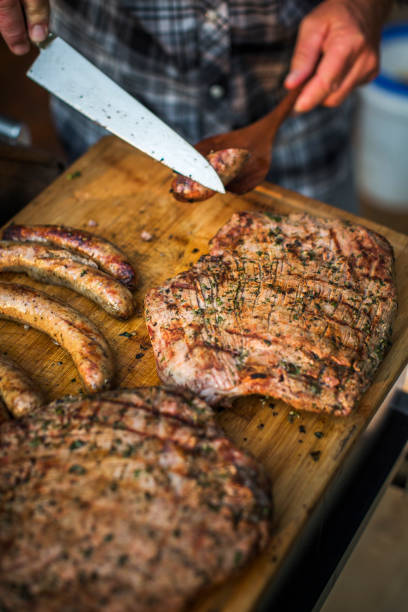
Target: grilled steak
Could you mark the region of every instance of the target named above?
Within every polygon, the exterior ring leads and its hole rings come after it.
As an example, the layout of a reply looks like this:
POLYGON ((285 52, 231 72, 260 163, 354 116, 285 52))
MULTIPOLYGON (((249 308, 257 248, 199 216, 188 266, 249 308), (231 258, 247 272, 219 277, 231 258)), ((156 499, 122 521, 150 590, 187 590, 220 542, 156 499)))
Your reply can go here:
POLYGON ((153 345, 160 379, 168 385, 193 391, 212 404, 235 396, 257 393, 283 399, 296 408, 345 415, 351 411, 369 384, 390 342, 392 321, 396 310, 396 291, 393 280, 393 254, 391 246, 383 237, 363 227, 334 219, 327 220, 301 214, 270 218, 264 214, 243 212, 234 215, 212 240, 210 253, 204 256, 190 269, 151 291, 146 298, 146 320, 153 345))
POLYGON ((82 612, 107 610, 111 612, 179 610, 203 586, 220 581, 266 544, 269 534, 271 506, 269 486, 262 472, 252 459, 234 447, 215 423, 211 409, 200 399, 159 388, 141 388, 102 393, 94 397, 61 400, 40 409, 20 421, 3 423, 0 428, 0 606, 4 610, 48 612, 82 612))

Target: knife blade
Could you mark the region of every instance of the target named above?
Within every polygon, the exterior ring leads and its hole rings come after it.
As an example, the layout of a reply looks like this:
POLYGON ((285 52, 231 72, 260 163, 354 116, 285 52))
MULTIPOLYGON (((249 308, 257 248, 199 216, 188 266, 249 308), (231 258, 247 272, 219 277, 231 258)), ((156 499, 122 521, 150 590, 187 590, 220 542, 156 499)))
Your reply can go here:
POLYGON ((47 40, 39 45, 40 53, 28 71, 27 76, 41 86, 92 120, 127 142, 178 173, 189 177, 207 187, 221 193, 225 193, 224 187, 217 173, 202 155, 160 119, 114 82, 61 38, 51 33, 47 40))

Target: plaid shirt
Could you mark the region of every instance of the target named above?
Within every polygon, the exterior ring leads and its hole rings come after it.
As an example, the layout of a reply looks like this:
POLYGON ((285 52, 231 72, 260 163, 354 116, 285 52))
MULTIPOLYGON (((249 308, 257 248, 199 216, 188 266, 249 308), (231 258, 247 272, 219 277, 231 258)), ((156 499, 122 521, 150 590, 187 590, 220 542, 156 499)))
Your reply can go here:
MULTIPOLYGON (((318 4, 318 0, 104 0, 52 0, 52 30, 64 38, 125 89, 192 143, 204 137, 247 125, 272 109, 284 92, 282 82, 288 70, 298 26, 305 14, 318 4)), ((324 198, 324 194, 346 175, 350 117, 350 102, 337 109, 320 107, 309 113, 288 119, 278 133, 269 180, 311 196, 324 198)), ((74 156, 83 152, 106 132, 54 98, 52 104, 57 124, 68 149, 74 156)))

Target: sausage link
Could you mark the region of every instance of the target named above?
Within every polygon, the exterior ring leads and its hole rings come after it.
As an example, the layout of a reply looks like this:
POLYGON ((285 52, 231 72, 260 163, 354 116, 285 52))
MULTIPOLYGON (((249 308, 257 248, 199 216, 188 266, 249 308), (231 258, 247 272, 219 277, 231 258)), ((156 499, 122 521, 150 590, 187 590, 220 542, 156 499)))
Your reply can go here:
MULTIPOLYGON (((228 185, 238 176, 250 155, 249 151, 245 149, 233 148, 229 148, 213 152, 207 155, 206 158, 219 176, 224 186, 228 185)), ((203 186, 199 183, 185 176, 180 175, 175 177, 172 183, 171 190, 176 200, 187 202, 192 202, 203 201, 213 196, 216 192, 203 186)))
POLYGON ((19 418, 31 412, 43 404, 43 398, 41 393, 37 390, 25 371, 10 359, 0 354, 0 394, 5 405, 13 416, 19 418))
POLYGON ((116 246, 104 238, 81 229, 56 225, 12 225, 5 229, 3 235, 4 240, 36 242, 54 245, 87 256, 96 262, 101 269, 121 282, 131 290, 135 289, 135 271, 124 253, 116 246))
POLYGON ((10 271, 24 273, 37 280, 51 284, 65 286, 83 295, 96 303, 113 316, 122 319, 127 319, 131 317, 134 311, 133 297, 130 291, 120 282, 98 269, 91 260, 73 255, 67 250, 59 248, 52 248, 45 245, 0 241, 0 272, 10 271))
POLYGON ((114 370, 110 348, 106 340, 93 323, 86 317, 73 308, 65 304, 61 301, 33 288, 19 284, 0 282, 0 318, 11 320, 15 322, 28 325, 47 334, 69 353, 80 375, 85 389, 92 393, 110 387, 114 370))

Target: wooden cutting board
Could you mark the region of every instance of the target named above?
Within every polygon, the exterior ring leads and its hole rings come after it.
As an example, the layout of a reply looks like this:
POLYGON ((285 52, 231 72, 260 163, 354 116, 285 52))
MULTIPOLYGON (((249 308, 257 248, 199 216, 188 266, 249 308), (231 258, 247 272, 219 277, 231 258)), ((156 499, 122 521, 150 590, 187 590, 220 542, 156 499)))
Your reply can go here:
MULTIPOLYGON (((295 541, 301 537, 309 516, 342 466, 352 447, 358 443, 365 429, 408 360, 408 237, 273 185, 265 184, 247 196, 218 196, 196 205, 176 202, 169 193, 171 171, 113 137, 106 137, 14 218, 17 223, 59 223, 85 228, 112 240, 128 254, 137 270, 138 288, 136 295, 137 313, 129 322, 118 322, 88 300, 66 289, 42 285, 22 275, 4 273, 3 280, 14 280, 46 290, 49 294, 61 297, 85 314, 103 331, 114 352, 117 372, 116 386, 127 387, 158 384, 153 355, 143 317, 143 299, 147 290, 186 268, 208 249, 208 241, 236 210, 266 210, 282 213, 304 211, 327 217, 337 216, 360 222, 386 236, 395 249, 399 308, 393 336, 393 344, 356 413, 344 418, 295 412, 282 402, 259 398, 244 398, 235 402, 232 408, 221 412, 218 419, 227 433, 240 447, 250 451, 267 469, 273 484, 275 511, 274 534, 269 548, 238 575, 199 598, 189 609, 198 612, 244 612, 252 609, 265 587, 274 577, 295 541), (144 230, 154 235, 150 242, 143 241, 140 234, 144 230)), ((69 356, 40 332, 8 322, 0 322, 0 348, 23 366, 45 392, 48 400, 68 394, 77 394, 81 389, 78 375, 69 356)))

